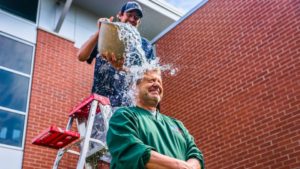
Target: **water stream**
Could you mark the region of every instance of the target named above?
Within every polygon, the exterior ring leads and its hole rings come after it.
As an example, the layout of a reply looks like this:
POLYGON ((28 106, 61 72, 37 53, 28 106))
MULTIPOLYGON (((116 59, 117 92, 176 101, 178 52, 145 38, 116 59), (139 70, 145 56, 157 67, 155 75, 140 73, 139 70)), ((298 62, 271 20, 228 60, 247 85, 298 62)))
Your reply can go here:
POLYGON ((136 27, 132 26, 131 24, 118 22, 114 22, 118 29, 118 34, 120 39, 123 43, 125 48, 124 56, 125 60, 124 62, 124 66, 127 70, 125 74, 127 83, 128 87, 129 85, 129 90, 124 91, 125 97, 130 99, 131 105, 135 105, 134 92, 136 88, 135 84, 138 79, 142 78, 145 71, 153 69, 158 68, 163 72, 167 72, 172 76, 176 74, 177 70, 171 64, 167 64, 163 65, 159 63, 159 59, 158 57, 154 60, 150 60, 150 62, 146 59, 145 53, 142 47, 142 42, 140 34, 136 27))

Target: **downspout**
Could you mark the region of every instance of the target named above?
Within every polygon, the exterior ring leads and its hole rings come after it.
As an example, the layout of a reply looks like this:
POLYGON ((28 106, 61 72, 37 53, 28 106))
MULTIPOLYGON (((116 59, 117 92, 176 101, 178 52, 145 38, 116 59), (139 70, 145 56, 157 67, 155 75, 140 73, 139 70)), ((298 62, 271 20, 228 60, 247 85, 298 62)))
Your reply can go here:
POLYGON ((60 30, 66 16, 66 15, 68 12, 73 1, 74 0, 66 0, 66 2, 64 6, 63 10, 58 21, 54 30, 54 32, 58 33, 60 30))

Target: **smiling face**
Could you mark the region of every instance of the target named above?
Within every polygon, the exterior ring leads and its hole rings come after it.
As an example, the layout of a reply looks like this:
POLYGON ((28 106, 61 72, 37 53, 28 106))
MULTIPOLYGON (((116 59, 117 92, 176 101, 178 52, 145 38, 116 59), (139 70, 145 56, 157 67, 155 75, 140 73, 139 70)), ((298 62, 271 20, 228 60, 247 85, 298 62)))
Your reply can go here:
POLYGON ((120 22, 126 23, 130 23, 133 26, 137 27, 139 25, 140 21, 141 18, 136 10, 132 10, 127 12, 121 13, 118 14, 118 19, 119 17, 120 22))
POLYGON ((138 82, 137 87, 137 105, 140 107, 150 110, 156 110, 156 107, 158 104, 162 99, 163 95, 163 91, 161 74, 160 70, 148 70, 144 75, 142 79, 138 82))

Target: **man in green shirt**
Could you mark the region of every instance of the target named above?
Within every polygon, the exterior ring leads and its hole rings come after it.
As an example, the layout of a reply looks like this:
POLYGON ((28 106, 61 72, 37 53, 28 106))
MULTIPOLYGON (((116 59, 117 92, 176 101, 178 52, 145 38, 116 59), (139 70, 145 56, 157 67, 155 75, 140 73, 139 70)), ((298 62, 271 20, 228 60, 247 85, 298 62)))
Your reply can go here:
POLYGON ((175 119, 162 114, 156 108, 158 104, 161 100, 163 95, 163 91, 161 73, 158 69, 146 71, 143 77, 137 81, 136 102, 136 107, 124 107, 119 109, 115 112, 110 120, 110 124, 107 136, 107 142, 109 150, 112 156, 112 160, 110 166, 111 169, 194 169, 204 169, 204 161, 202 153, 197 147, 193 138, 181 122, 175 119))

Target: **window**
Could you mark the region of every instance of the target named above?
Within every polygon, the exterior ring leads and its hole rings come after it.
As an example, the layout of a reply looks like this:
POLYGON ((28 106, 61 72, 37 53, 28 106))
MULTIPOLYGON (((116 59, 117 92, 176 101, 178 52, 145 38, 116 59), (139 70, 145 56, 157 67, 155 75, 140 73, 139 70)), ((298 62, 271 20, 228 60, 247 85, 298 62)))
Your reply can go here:
POLYGON ((30 74, 32 57, 32 46, 19 42, 4 36, 0 36, 0 66, 3 66, 12 69, 29 74, 30 74))
POLYGON ((22 145, 23 134, 24 124, 24 115, 20 115, 18 114, 0 110, 0 143, 2 144, 6 144, 8 145, 21 147, 22 145))
POLYGON ((31 21, 36 22, 37 11, 38 5, 38 0, 0 0, 0 9, 4 10, 18 16, 22 17, 31 21))
POLYGON ((18 110, 19 111, 26 112, 27 105, 27 96, 29 84, 29 79, 30 78, 7 71, 3 70, 0 69, 0 75, 1 79, 3 79, 0 85, 0 91, 1 95, 0 100, 0 106, 18 110))
POLYGON ((28 104, 30 85, 32 70, 32 62, 34 49, 33 45, 26 43, 20 41, 0 34, 0 82, 1 80, 0 87, 0 144, 5 145, 14 146, 22 148, 23 143, 24 127, 28 109, 28 104))

